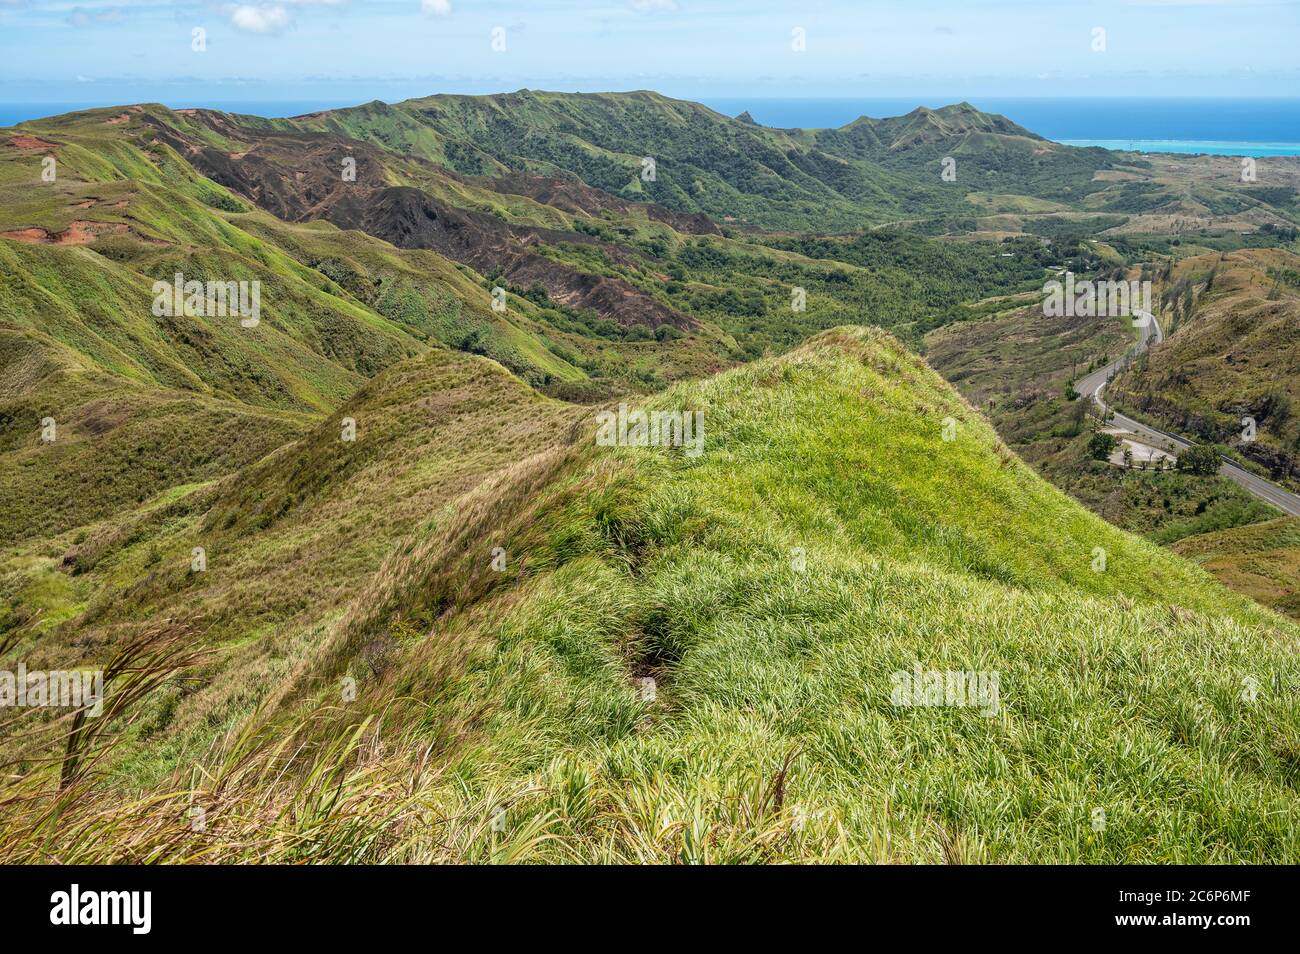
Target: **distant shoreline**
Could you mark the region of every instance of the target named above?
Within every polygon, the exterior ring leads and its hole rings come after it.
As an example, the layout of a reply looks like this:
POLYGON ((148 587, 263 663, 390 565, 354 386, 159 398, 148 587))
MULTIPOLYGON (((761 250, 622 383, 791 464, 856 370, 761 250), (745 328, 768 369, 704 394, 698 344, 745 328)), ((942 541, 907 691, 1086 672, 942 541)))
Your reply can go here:
POLYGON ((1062 144, 1080 147, 1096 147, 1117 151, 1128 151, 1146 153, 1204 154, 1251 157, 1300 156, 1300 143, 1274 143, 1221 141, 1173 140, 1117 140, 1061 139, 1062 144))

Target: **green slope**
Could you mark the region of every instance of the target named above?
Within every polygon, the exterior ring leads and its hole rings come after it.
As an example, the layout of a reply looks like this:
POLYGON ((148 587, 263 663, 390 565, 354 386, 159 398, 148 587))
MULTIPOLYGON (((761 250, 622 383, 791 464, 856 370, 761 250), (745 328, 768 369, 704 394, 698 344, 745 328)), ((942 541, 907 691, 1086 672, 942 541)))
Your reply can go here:
MULTIPOLYGON (((228 395, 258 404, 326 411, 383 367, 422 351, 421 340, 458 347, 468 343, 535 381, 575 381, 586 376, 550 349, 537 329, 513 316, 488 313, 488 289, 435 253, 399 253, 386 243, 314 229, 291 230, 205 177, 190 164, 199 149, 249 150, 248 143, 230 137, 249 132, 224 114, 189 115, 152 105, 69 114, 24 125, 21 135, 0 135, 0 232, 44 232, 43 245, 5 239, 5 304, 19 326, 43 324, 36 316, 48 308, 72 313, 53 322, 54 334, 117 373, 228 395), (179 270, 188 278, 262 281, 264 320, 253 335, 227 321, 161 322, 148 312, 153 281, 170 279, 179 270), (65 231, 82 221, 100 234, 83 249, 62 246, 65 231), (58 161, 56 182, 40 181, 41 161, 48 154, 58 161), (79 326, 75 315, 93 308, 93 332, 79 326)), ((422 186, 472 203, 494 193, 439 179, 433 171, 393 160, 395 182, 419 176, 422 186)), ((505 204, 522 219, 558 225, 568 217, 518 196, 505 204)))
POLYGON ((0 375, 10 387, 0 387, 0 466, 5 474, 0 484, 0 544, 50 537, 144 502, 170 487, 219 477, 264 455, 304 430, 311 420, 306 415, 264 409, 171 388, 152 388, 88 368, 74 355, 43 338, 20 335, 0 325, 0 375), (54 422, 48 442, 42 438, 47 420, 54 422))
POLYGON ((1172 545, 1175 552, 1202 566, 1227 586, 1295 619, 1300 619, 1300 519, 1286 517, 1279 519, 1188 537, 1172 545))
MULTIPOLYGON (((931 861, 1294 861, 1300 855, 1293 815, 1300 723, 1286 687, 1296 680, 1296 627, 1222 588, 1201 570, 1088 514, 1017 461, 969 406, 920 360, 881 332, 844 328, 821 335, 787 355, 669 390, 650 406, 704 412, 705 453, 593 446, 590 418, 577 443, 497 472, 415 533, 312 644, 293 678, 268 685, 283 715, 217 754, 211 781, 184 795, 220 813, 201 849, 217 856, 312 860, 931 861), (894 705, 893 673, 921 668, 998 674, 998 708, 894 705), (290 790, 270 796, 253 781, 294 736, 296 699, 321 705, 298 738, 307 772, 337 772, 330 807, 310 807, 290 790), (639 699, 636 679, 656 678, 656 700, 639 699), (279 821, 256 824, 269 797, 279 821), (341 676, 355 680, 355 696, 338 695, 341 676)), ((181 861, 199 846, 169 834, 174 803, 97 816, 105 840, 77 849, 88 857, 117 857, 124 827, 138 834, 133 851, 181 861), (137 829, 139 811, 162 813, 137 829)), ((246 502, 287 478, 267 473, 244 484, 246 502)))
POLYGON ((1168 306, 1166 341, 1117 378, 1108 390, 1119 406, 1161 426, 1203 442, 1227 445, 1275 481, 1300 486, 1300 348, 1300 256, 1281 249, 1258 249, 1196 256, 1180 261, 1157 287, 1157 293, 1168 306), (1255 432, 1247 438, 1246 417, 1255 420, 1255 432))
POLYGON ((494 96, 434 96, 389 106, 379 103, 321 114, 299 121, 297 125, 366 140, 387 149, 419 156, 471 175, 495 176, 518 168, 540 173, 576 175, 588 184, 626 198, 657 202, 681 212, 703 212, 720 221, 726 219, 767 227, 805 227, 846 230, 947 201, 938 185, 823 152, 786 131, 766 129, 729 119, 701 105, 646 92, 609 94, 561 94, 523 90, 494 96), (645 156, 656 160, 654 181, 641 175, 645 156))
MULTIPOLYGON (((230 145, 213 126, 152 105, 77 113, 28 124, 22 133, 0 134, 0 263, 0 337, 6 343, 0 387, 1 541, 35 540, 101 521, 180 485, 213 480, 263 456, 332 411, 384 368, 445 344, 489 355, 535 383, 581 382, 587 375, 563 357, 526 301, 498 315, 481 278, 431 252, 400 252, 382 241, 322 225, 296 227, 277 221, 197 173, 173 146, 176 130, 212 147, 230 145), (260 281, 262 314, 256 327, 244 327, 234 315, 154 315, 154 282, 171 282, 178 271, 188 280, 260 281), (54 419, 59 439, 43 444, 40 423, 54 419), (56 158, 55 181, 41 180, 42 158, 56 158)), ((27 584, 6 585, 9 596, 27 584)))
MULTIPOLYGON (((583 409, 541 396, 493 361, 438 349, 384 370, 322 421, 264 430, 234 417, 213 422, 213 429, 236 440, 218 460, 173 410, 168 433, 155 430, 145 447, 129 441, 121 434, 138 425, 134 418, 101 438, 87 437, 78 421, 55 444, 16 448, 9 457, 23 475, 5 493, 31 492, 30 510, 44 521, 19 530, 42 535, 7 550, 0 560, 0 637, 29 667, 88 664, 154 627, 190 632, 189 648, 203 647, 215 654, 196 681, 172 686, 150 701, 140 746, 130 746, 123 772, 135 783, 171 771, 202 752, 218 729, 240 724, 261 698, 320 649, 321 634, 381 568, 412 529, 433 517, 454 522, 461 514, 448 504, 502 470, 560 442, 583 409), (103 500, 113 483, 151 477, 199 481, 138 503, 135 495, 103 500), (48 525, 61 515, 51 504, 88 489, 96 492, 74 520, 48 525), (105 476, 109 462, 124 456, 148 473, 105 476), (203 547, 207 568, 193 571, 193 548, 203 547), (72 484, 66 470, 84 465, 80 486, 72 484), (95 470, 77 449, 91 443, 95 470), (353 440, 344 440, 344 419, 354 422, 353 440), (25 466, 42 454, 41 468, 25 466)), ((0 740, 0 749, 25 745, 20 735, 0 740)), ((125 415, 120 386, 110 407, 125 415)))
POLYGON ((1273 688, 1295 678, 1295 629, 1218 586, 1202 572, 1084 512, 1009 455, 984 422, 920 361, 877 332, 837 331, 818 337, 788 356, 670 391, 653 406, 703 409, 708 440, 701 458, 652 450, 582 451, 542 504, 514 517, 491 501, 482 521, 513 557, 512 570, 493 575, 477 547, 460 557, 459 537, 416 552, 403 587, 382 601, 367 593, 343 634, 352 645, 396 618, 424 637, 369 693, 437 699, 425 723, 462 727, 444 810, 471 793, 509 806, 510 832, 552 834, 557 841, 531 846, 532 857, 668 861, 827 858, 870 860, 1131 861, 1295 859, 1296 711, 1288 696, 1268 689, 1247 705, 1242 680, 1273 688), (890 702, 890 674, 917 663, 930 670, 995 670, 1001 677, 1001 709, 994 719, 968 709, 896 708, 890 702), (650 673, 659 681, 655 704, 638 702, 631 679, 650 673), (959 422, 952 444, 939 436, 947 415, 959 422), (1103 834, 1089 823, 1099 806, 1109 818, 1103 834), (1105 572, 1094 571, 1095 547, 1108 551, 1105 572), (791 559, 798 546, 807 560, 805 573, 791 559))
POLYGON ((456 348, 473 339, 475 348, 533 383, 583 380, 588 376, 547 347, 547 329, 527 320, 529 305, 515 301, 512 308, 496 313, 490 307, 490 291, 470 270, 457 267, 432 251, 400 250, 357 231, 341 231, 325 222, 295 227, 263 215, 240 220, 249 233, 265 238, 299 262, 318 271, 366 306, 421 338, 456 348))
POLYGON ((1070 203, 1077 202, 1105 186, 1095 180, 1096 172, 1112 167, 1111 155, 1102 149, 1080 149, 1050 142, 1001 116, 982 113, 966 102, 936 110, 922 107, 904 116, 881 119, 863 118, 838 129, 817 130, 810 138, 817 147, 834 155, 870 161, 892 171, 942 181, 945 157, 953 159, 951 186, 963 196, 969 193, 1008 193, 1070 203))

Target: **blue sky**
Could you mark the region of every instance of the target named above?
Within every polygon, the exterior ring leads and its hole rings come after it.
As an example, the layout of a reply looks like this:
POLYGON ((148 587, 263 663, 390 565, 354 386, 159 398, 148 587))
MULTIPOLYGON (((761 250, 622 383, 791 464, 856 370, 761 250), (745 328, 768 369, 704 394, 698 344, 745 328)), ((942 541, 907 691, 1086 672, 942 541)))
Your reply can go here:
POLYGON ((273 0, 261 4, 207 0, 0 0, 0 102, 75 102, 316 100, 343 103, 445 92, 486 92, 530 88, 581 90, 652 88, 676 96, 1040 96, 1177 95, 1295 96, 1300 89, 1300 2, 1294 0, 800 0, 273 0), (206 51, 192 50, 193 29, 206 30, 206 51), (492 50, 493 29, 504 29, 504 51, 492 50), (1094 50, 1094 28, 1105 29, 1105 51, 1094 50), (804 30, 805 50, 793 49, 796 29, 804 30))

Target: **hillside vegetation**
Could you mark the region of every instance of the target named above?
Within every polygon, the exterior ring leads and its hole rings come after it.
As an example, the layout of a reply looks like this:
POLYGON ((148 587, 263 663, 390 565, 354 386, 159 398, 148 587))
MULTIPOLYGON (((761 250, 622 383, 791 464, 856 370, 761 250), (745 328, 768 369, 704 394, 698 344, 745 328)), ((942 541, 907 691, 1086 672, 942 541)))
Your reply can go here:
MULTIPOLYGON (((1297 858, 1294 785, 1300 725, 1292 696, 1297 628, 1222 588, 1193 565, 1095 519, 1020 464, 969 405, 913 355, 882 333, 846 328, 821 335, 791 353, 666 391, 651 407, 704 411, 706 453, 594 446, 589 437, 504 470, 419 529, 352 598, 349 610, 313 639, 314 648, 257 730, 229 735, 202 776, 180 771, 161 802, 98 810, 88 794, 71 801, 42 849, 73 859, 776 861, 1255 861, 1297 858), (895 706, 892 674, 914 668, 998 673, 996 707, 895 706), (186 806, 204 805, 208 826, 198 835, 184 826, 186 806), (653 702, 637 693, 644 677, 657 680, 653 702), (956 421, 955 440, 942 439, 945 418, 956 421)), ((8 829, 7 857, 30 857, 36 844, 8 829)))
POLYGON ((1300 166, 1294 159, 1260 160, 1260 180, 1274 186, 1243 186, 1231 157, 1173 161, 1054 144, 1002 117, 981 112, 965 103, 883 119, 864 117, 836 130, 773 129, 651 92, 567 94, 522 90, 493 96, 436 95, 389 105, 380 102, 269 123, 280 129, 308 129, 363 140, 390 152, 423 158, 467 175, 495 178, 508 171, 570 177, 630 200, 651 200, 679 213, 704 213, 716 221, 763 228, 843 232, 902 219, 949 229, 995 233, 1033 231, 1036 220, 1065 217, 1085 223, 1111 214, 1105 227, 1126 233, 1180 232, 1224 225, 1243 228, 1295 225, 1300 166), (944 179, 944 159, 953 159, 955 175, 944 179), (644 160, 654 159, 654 177, 643 176, 644 160))
POLYGON ((1224 477, 1120 468, 1093 458, 1087 445, 1101 426, 1092 403, 1072 392, 1072 381, 1122 355, 1134 345, 1134 333, 1125 319, 1043 316, 1041 298, 1026 305, 1023 298, 990 301, 991 314, 938 328, 925 336, 926 354, 931 363, 971 401, 983 409, 1006 443, 1042 476, 1111 523, 1165 545, 1196 535, 1276 518, 1279 512, 1224 477))
POLYGON ((1203 442, 1225 444, 1278 480, 1300 485, 1300 367, 1300 256, 1278 248, 1181 259, 1163 284, 1163 295, 1174 315, 1167 340, 1113 382, 1109 390, 1122 407, 1132 407, 1161 426, 1203 442), (1254 420, 1254 431, 1248 435, 1246 417, 1254 420))
POLYGON ((1192 537, 1173 545, 1175 552, 1202 566, 1227 586, 1295 619, 1300 619, 1300 521, 1296 518, 1282 518, 1274 520, 1192 537))
MULTIPOLYGON (((1293 862, 1300 858, 1295 792, 1300 760, 1296 626, 1293 611, 1291 524, 1214 476, 1127 473, 1089 457, 1092 422, 1068 383, 1130 347, 1133 332, 1116 320, 1044 319, 1038 300, 1050 275, 1155 276, 1170 340, 1116 384, 1117 397, 1216 435, 1245 403, 1260 421, 1253 466, 1282 469, 1295 428, 1284 398, 1297 385, 1285 359, 1294 295, 1294 190, 1239 187, 1216 166, 1067 148, 965 104, 823 130, 775 130, 651 93, 571 95, 527 91, 488 97, 439 96, 276 120, 147 104, 40 119, 0 133, 0 669, 102 671, 109 693, 101 718, 43 706, 0 710, 0 862, 476 862, 480 861, 1293 862), (615 446, 596 440, 598 415, 630 407, 702 420, 701 447, 615 446), (258 283, 261 317, 249 323, 199 302, 160 314, 155 282, 258 283), (899 680, 968 674, 974 699, 899 698, 899 680), (1187 359, 1186 379, 1160 362, 1187 359)), ((1261 160, 1262 175, 1290 184, 1293 160, 1261 160)))

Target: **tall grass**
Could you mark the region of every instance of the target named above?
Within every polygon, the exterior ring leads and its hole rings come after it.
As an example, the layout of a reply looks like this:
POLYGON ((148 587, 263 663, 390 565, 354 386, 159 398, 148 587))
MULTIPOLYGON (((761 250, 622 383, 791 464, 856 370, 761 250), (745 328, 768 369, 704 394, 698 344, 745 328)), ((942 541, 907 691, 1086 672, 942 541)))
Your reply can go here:
MULTIPOLYGON (((661 448, 598 448, 584 442, 513 470, 462 503, 463 524, 436 522, 400 553, 328 636, 316 665, 297 675, 290 690, 173 781, 129 800, 121 790, 96 790, 70 807, 42 850, 59 860, 746 863, 795 861, 1171 863, 1295 862, 1300 856, 1296 782, 1300 773, 1299 632, 1293 624, 1224 590, 1197 568, 1092 516, 1033 475, 951 389, 885 334, 838 329, 789 354, 665 392, 654 406, 704 409, 707 447, 699 459, 661 448), (890 676, 916 666, 999 674, 998 709, 895 705, 890 676), (206 830, 186 829, 190 806, 204 806, 206 830), (639 698, 636 679, 654 676, 657 697, 639 698), (355 679, 356 699, 340 701, 340 677, 355 679), (506 570, 489 568, 491 547, 507 551, 506 570), (378 640, 388 646, 381 666, 366 649, 378 640), (957 421, 955 441, 940 437, 946 417, 957 421)), ((20 818, 0 812, 0 840, 9 859, 33 856, 20 818)))

